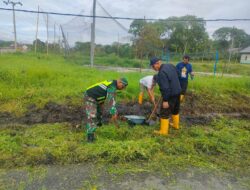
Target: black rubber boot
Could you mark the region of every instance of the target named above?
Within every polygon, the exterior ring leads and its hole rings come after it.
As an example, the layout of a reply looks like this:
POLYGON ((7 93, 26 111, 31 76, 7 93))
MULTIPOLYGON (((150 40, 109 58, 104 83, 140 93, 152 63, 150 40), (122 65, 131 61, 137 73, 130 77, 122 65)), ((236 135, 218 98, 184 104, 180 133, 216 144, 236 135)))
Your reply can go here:
POLYGON ((90 133, 92 134, 87 134, 87 142, 92 143, 94 142, 95 138, 94 137, 94 133, 90 133))
POLYGON ((98 122, 97 125, 99 127, 103 126, 102 125, 102 122, 98 122))

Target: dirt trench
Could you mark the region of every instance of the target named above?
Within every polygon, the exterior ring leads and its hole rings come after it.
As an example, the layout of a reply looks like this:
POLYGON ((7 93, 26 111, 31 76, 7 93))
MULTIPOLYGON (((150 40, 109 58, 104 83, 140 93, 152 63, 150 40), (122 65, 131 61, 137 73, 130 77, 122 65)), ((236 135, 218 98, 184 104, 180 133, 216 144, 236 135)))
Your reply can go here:
MULTIPOLYGON (((81 123, 85 119, 85 115, 83 106, 63 105, 58 104, 53 102, 49 102, 42 108, 38 108, 34 105, 28 106, 28 110, 22 117, 17 117, 10 113, 4 112, 0 113, 0 125, 7 124, 16 123, 29 125, 41 123, 57 123, 65 122, 72 123, 73 125, 81 123)), ((151 104, 147 103, 141 106, 134 103, 129 103, 125 104, 118 104, 117 107, 119 115, 145 115, 145 116, 150 114, 152 108, 151 104)), ((110 117, 108 110, 104 110, 103 115, 103 123, 107 123, 110 117)))
MULTIPOLYGON (((241 97, 237 96, 238 103, 226 104, 220 104, 220 102, 213 102, 209 100, 209 97, 199 96, 191 92, 186 95, 185 101, 181 104, 180 115, 182 121, 189 125, 207 125, 216 118, 225 117, 241 119, 250 119, 250 108, 248 102, 250 102, 250 98, 245 96, 241 97)), ((19 124, 31 125, 35 124, 44 123, 58 123, 65 122, 70 123, 73 125, 78 125, 82 123, 86 120, 83 105, 78 106, 67 104, 58 104, 54 102, 48 102, 43 108, 39 108, 33 104, 28 106, 27 109, 28 110, 23 116, 17 117, 10 113, 4 112, 0 112, 0 125, 19 124)), ((139 115, 148 117, 152 111, 153 107, 151 103, 146 101, 141 106, 136 102, 121 102, 117 104, 117 109, 120 116, 129 115, 139 115)), ((108 123, 110 116, 107 110, 104 109, 103 116, 103 123, 108 123)), ((231 98, 235 98, 233 93, 231 98)))

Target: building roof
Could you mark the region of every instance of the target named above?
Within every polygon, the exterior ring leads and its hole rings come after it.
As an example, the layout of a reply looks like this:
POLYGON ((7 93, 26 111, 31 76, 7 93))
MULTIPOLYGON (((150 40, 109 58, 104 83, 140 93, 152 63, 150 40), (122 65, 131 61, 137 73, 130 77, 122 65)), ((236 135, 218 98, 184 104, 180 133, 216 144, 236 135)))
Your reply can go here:
POLYGON ((248 47, 241 50, 240 53, 250 53, 250 46, 248 46, 248 47))
POLYGON ((240 48, 230 48, 229 47, 228 52, 236 53, 240 52, 240 48))

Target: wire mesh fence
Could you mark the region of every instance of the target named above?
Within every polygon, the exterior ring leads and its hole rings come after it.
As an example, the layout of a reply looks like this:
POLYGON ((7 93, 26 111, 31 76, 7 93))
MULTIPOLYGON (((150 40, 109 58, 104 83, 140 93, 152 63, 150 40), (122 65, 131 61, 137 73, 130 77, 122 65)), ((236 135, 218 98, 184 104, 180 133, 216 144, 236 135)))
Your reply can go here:
MULTIPOLYGON (((37 13, 16 11, 15 13, 18 18, 16 20, 18 51, 29 51, 38 54, 53 54, 62 56, 66 59, 78 64, 86 65, 90 65, 91 34, 91 30, 93 19, 92 17, 86 17, 81 15, 93 15, 92 10, 92 4, 88 4, 83 10, 74 15, 63 15, 49 14, 41 7, 37 8, 37 13)), ((101 15, 104 17, 96 17, 95 40, 95 65, 111 66, 116 67, 125 67, 148 68, 148 59, 153 56, 161 57, 164 62, 169 63, 176 63, 182 60, 183 54, 189 54, 193 63, 215 63, 215 47, 204 47, 202 51, 188 51, 188 49, 184 51, 176 50, 163 43, 154 44, 150 41, 144 41, 141 45, 144 49, 142 54, 142 47, 140 51, 135 43, 139 43, 136 35, 131 32, 131 20, 127 19, 117 19, 110 14, 101 3, 97 1, 96 11, 96 15, 101 15)), ((4 21, 0 26, 0 42, 9 41, 9 49, 13 48, 13 11, 5 11, 4 16, 0 16, 0 20, 4 21)), ((223 62, 238 63, 240 56, 239 51, 231 52, 224 50, 219 50, 219 60, 223 60, 223 62)), ((3 14, 0 10, 0 15, 3 14)), ((186 46, 187 42, 183 44, 186 46)))

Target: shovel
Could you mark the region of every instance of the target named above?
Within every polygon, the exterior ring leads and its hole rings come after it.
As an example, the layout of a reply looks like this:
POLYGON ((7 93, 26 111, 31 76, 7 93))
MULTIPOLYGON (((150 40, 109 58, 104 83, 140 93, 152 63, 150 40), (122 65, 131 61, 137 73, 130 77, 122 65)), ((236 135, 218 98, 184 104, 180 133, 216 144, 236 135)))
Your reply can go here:
POLYGON ((152 117, 155 113, 160 102, 161 102, 162 98, 159 98, 158 102, 157 103, 154 107, 154 108, 149 117, 145 122, 145 124, 150 125, 148 126, 153 125, 155 124, 155 121, 150 119, 152 118, 152 117))

